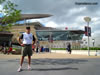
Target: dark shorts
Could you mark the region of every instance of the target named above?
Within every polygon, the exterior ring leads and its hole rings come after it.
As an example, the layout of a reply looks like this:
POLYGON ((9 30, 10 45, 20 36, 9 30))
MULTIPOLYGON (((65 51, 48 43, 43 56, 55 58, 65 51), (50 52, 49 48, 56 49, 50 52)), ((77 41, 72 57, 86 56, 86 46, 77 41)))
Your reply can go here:
POLYGON ((26 55, 31 56, 32 56, 33 52, 32 51, 32 45, 27 45, 29 46, 24 45, 26 46, 22 47, 22 54, 21 52, 22 56, 28 56, 26 55))

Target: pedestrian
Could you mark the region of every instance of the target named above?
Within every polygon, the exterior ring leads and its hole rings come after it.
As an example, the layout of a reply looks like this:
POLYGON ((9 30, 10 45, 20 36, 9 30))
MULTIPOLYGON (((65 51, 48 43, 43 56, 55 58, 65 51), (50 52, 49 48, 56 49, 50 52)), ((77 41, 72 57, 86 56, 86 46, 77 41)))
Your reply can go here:
POLYGON ((71 44, 69 43, 67 47, 67 49, 70 55, 71 53, 71 44))
POLYGON ((41 52, 45 51, 44 50, 44 47, 42 45, 41 47, 41 52))
POLYGON ((7 52, 8 52, 8 56, 9 54, 10 53, 11 53, 13 49, 12 50, 12 46, 10 46, 7 52))
POLYGON ((24 59, 24 57, 28 55, 28 70, 31 70, 30 63, 31 65, 31 57, 33 52, 32 51, 32 46, 35 42, 36 40, 33 34, 29 32, 31 31, 30 27, 26 27, 26 32, 24 33, 20 36, 18 41, 19 43, 22 47, 22 55, 20 63, 20 66, 17 71, 20 72, 22 70, 22 66, 24 59))
POLYGON ((40 46, 39 45, 39 41, 37 41, 36 46, 36 53, 39 53, 40 52, 39 48, 40 46))

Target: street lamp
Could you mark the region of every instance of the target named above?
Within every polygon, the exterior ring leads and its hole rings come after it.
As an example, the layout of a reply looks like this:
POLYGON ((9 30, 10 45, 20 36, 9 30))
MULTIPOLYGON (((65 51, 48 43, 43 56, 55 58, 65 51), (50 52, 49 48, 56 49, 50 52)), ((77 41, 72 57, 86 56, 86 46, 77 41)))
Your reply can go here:
POLYGON ((89 17, 84 17, 84 19, 87 23, 87 27, 88 39, 88 56, 90 56, 90 52, 89 48, 90 46, 89 41, 90 43, 89 36, 88 30, 89 26, 89 22, 91 21, 91 18, 89 17))

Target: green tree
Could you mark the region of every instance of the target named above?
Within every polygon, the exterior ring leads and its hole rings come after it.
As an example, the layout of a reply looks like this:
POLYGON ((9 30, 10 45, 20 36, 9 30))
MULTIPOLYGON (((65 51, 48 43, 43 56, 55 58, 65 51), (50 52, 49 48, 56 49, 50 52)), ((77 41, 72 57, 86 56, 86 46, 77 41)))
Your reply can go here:
POLYGON ((1 4, 6 1, 4 0, 0 0, 0 4, 1 4))
POLYGON ((5 14, 0 22, 1 22, 0 29, 0 31, 9 31, 12 25, 16 23, 16 20, 17 22, 20 18, 20 14, 21 10, 17 10, 16 7, 18 6, 10 1, 0 0, 1 5, 2 4, 5 3, 5 6, 4 4, 2 11, 1 9, 1 13, 5 14))

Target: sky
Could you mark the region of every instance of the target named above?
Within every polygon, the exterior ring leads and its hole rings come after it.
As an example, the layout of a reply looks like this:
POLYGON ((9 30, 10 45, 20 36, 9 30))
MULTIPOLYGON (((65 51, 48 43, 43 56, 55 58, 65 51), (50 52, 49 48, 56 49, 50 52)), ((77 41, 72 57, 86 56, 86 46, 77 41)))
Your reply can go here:
POLYGON ((98 39, 97 41, 99 40, 100 32, 100 20, 99 22, 100 18, 100 0, 10 0, 13 2, 17 4, 19 6, 16 8, 22 10, 22 13, 29 14, 49 14, 54 15, 48 18, 39 19, 31 20, 30 20, 31 22, 38 21, 42 23, 44 25, 48 27, 52 27, 56 28, 63 29, 66 27, 68 27, 68 29, 79 29, 84 30, 84 26, 88 25, 87 24, 84 20, 84 16, 85 17, 87 16, 91 18, 90 25, 90 26, 92 29, 92 38, 96 38, 98 39))

